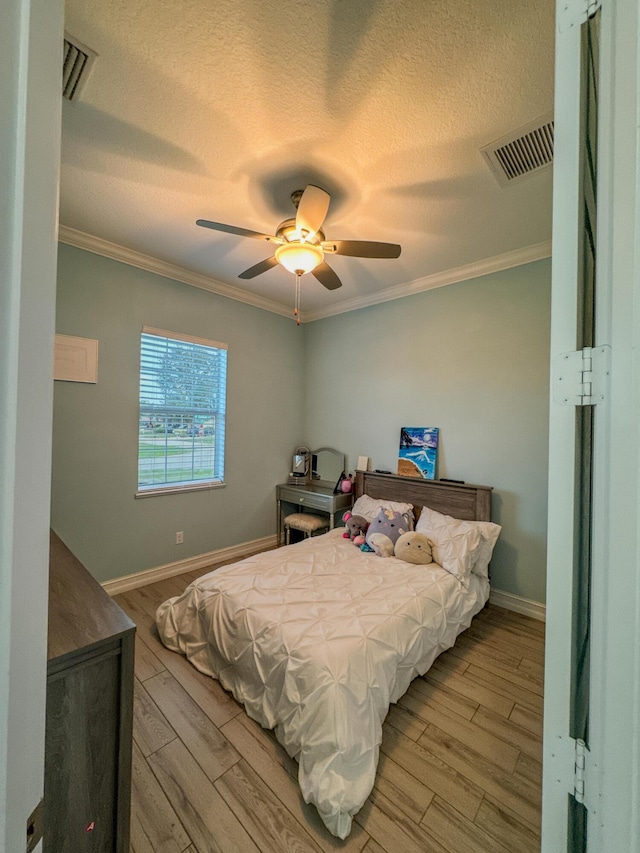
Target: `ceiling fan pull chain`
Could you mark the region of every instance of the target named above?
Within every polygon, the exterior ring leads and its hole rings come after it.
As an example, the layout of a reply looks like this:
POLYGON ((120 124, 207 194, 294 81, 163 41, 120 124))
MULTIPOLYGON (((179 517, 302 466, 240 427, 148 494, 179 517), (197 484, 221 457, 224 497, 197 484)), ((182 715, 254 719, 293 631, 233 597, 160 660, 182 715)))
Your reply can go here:
POLYGON ((300 306, 300 289, 301 275, 297 271, 296 275, 295 296, 294 316, 296 319, 297 325, 300 326, 300 318, 299 314, 300 306))

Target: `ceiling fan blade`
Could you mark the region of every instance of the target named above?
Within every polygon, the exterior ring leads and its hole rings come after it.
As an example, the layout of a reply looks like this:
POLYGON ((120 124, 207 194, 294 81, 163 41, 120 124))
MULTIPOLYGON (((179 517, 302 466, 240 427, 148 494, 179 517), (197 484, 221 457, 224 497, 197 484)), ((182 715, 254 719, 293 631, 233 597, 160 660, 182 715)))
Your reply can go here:
POLYGON ((247 269, 238 276, 241 279, 251 279, 267 271, 277 265, 278 263, 274 255, 247 269))
POLYGON ((321 243, 323 250, 340 255, 365 258, 396 258, 400 256, 401 252, 401 246, 397 244, 371 241, 358 241, 348 240, 336 241, 332 240, 321 243))
POLYGON ((298 204, 296 219, 296 228, 300 234, 307 232, 305 236, 313 236, 321 227, 326 217, 329 208, 330 200, 330 195, 325 191, 320 188, 313 185, 308 185, 305 189, 298 204))
POLYGON ((239 236, 246 237, 274 242, 279 242, 277 237, 250 230, 241 228, 234 226, 201 219, 196 221, 197 225, 219 231, 239 236))
POLYGON ((326 288, 330 290, 334 290, 342 286, 342 283, 335 272, 326 262, 321 262, 316 268, 312 270, 312 275, 326 288))

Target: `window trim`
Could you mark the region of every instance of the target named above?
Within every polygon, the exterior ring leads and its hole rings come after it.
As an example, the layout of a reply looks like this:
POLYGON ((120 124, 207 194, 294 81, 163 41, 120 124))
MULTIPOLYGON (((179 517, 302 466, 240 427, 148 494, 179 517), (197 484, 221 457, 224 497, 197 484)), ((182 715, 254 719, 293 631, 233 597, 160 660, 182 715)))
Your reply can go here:
POLYGON ((158 337, 168 338, 198 345, 225 350, 228 350, 228 344, 212 340, 199 337, 143 325, 141 330, 141 334, 154 335, 158 337))
MULTIPOLYGON (((186 492, 205 491, 225 487, 226 483, 224 479, 213 479, 208 481, 196 481, 184 483, 169 484, 140 488, 139 481, 134 497, 138 499, 163 495, 177 494, 186 492)), ((183 342, 228 351, 228 344, 183 333, 143 325, 140 334, 140 356, 142 360, 142 335, 144 334, 183 342)), ((225 374, 224 401, 224 411, 225 435, 223 455, 223 477, 226 470, 226 465, 224 461, 226 453, 226 423, 227 409, 226 405, 227 389, 227 383, 225 374)), ((139 465, 140 437, 138 434, 138 445, 137 460, 139 465)), ((139 384, 138 397, 138 412, 140 412, 140 386, 139 384)))
POLYGON ((193 483, 171 486, 150 487, 141 491, 136 491, 134 496, 136 499, 162 495, 177 494, 184 492, 202 491, 215 489, 224 487, 228 484, 223 480, 217 480, 204 483, 193 483))

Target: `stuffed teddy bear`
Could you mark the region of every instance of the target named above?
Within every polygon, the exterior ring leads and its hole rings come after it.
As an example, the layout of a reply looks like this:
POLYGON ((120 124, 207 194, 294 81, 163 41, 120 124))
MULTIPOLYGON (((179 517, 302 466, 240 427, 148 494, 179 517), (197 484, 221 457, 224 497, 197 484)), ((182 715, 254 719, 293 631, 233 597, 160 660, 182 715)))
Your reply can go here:
POLYGON ((399 559, 409 563, 420 565, 426 565, 432 563, 432 547, 430 542, 426 536, 416 531, 411 531, 401 535, 397 540, 395 544, 394 554, 399 559))
POLYGON ((346 530, 343 535, 343 538, 351 539, 355 545, 360 546, 365 543, 365 536, 369 523, 363 516, 357 515, 353 515, 350 511, 346 511, 343 515, 343 521, 345 522, 346 530))
POLYGON ((393 556, 395 544, 399 537, 411 529, 411 519, 409 514, 396 512, 390 509, 382 508, 375 519, 370 524, 366 536, 365 545, 361 546, 361 550, 370 550, 381 556, 393 556))

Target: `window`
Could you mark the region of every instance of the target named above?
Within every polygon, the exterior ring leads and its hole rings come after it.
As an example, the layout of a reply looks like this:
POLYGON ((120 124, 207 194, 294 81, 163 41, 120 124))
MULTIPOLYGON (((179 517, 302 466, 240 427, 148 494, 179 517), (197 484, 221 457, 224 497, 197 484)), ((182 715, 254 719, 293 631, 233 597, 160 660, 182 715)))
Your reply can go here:
POLYGON ((141 336, 139 443, 138 456, 138 494, 143 494, 207 487, 222 483, 224 478, 224 458, 227 345, 165 331, 144 327, 141 336))

